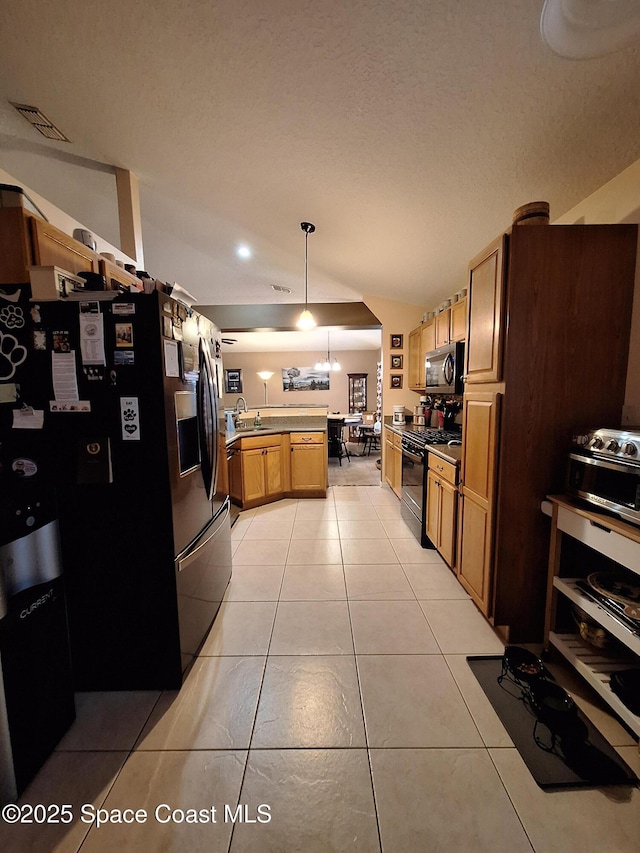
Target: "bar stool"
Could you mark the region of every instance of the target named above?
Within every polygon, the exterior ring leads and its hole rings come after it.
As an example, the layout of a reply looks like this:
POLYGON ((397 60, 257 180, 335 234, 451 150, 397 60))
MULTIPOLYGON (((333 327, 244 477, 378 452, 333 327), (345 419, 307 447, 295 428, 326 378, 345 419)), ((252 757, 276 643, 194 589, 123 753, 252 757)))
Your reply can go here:
POLYGON ((364 445, 361 456, 370 455, 372 449, 379 450, 380 446, 381 426, 380 422, 376 421, 371 428, 367 428, 363 433, 364 445))
POLYGON ((350 454, 346 443, 343 437, 343 430, 345 423, 344 418, 336 420, 332 419, 328 421, 328 453, 329 457, 338 458, 340 467, 342 458, 346 457, 350 463, 350 454))

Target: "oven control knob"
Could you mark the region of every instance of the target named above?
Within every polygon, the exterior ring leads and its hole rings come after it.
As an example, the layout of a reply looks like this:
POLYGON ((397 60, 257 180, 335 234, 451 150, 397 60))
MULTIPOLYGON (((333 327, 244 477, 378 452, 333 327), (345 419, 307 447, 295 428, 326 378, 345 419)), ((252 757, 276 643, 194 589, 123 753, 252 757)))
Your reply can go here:
POLYGON ((626 442, 622 447, 622 454, 629 456, 635 456, 637 453, 637 448, 635 444, 631 442, 626 442))
POLYGON ((581 434, 573 436, 573 440, 574 444, 579 445, 577 446, 583 447, 588 444, 589 439, 588 435, 581 434))
POLYGON ((599 436, 595 436, 588 442, 588 448, 590 449, 597 450, 601 449, 604 445, 603 441, 599 436))
POLYGON ((614 453, 618 451, 620 447, 616 439, 611 439, 606 442, 605 449, 610 452, 614 453))

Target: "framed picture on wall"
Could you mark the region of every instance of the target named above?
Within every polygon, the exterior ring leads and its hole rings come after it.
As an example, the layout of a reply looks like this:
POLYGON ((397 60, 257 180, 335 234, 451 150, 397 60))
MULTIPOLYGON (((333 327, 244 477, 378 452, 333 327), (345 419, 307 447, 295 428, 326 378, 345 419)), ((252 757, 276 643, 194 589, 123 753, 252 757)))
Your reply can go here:
POLYGON ((391 370, 403 370, 403 355, 391 355, 391 370))
POLYGON ((390 337, 390 349, 403 349, 403 334, 392 334, 390 337))
POLYGON ((402 383, 403 379, 403 375, 390 375, 390 389, 400 389, 403 387, 402 383))
POLYGON ((225 393, 236 393, 240 394, 243 393, 242 369, 224 369, 225 393))

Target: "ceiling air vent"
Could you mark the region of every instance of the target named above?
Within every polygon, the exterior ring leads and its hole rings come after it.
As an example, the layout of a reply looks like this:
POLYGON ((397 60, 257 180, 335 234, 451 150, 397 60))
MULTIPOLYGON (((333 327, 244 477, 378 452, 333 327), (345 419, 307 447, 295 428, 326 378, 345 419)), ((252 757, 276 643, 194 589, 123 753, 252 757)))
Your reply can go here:
POLYGON ((32 125, 44 136, 49 139, 66 142, 71 142, 37 107, 10 102, 13 107, 32 125))
POLYGON ((273 290, 280 293, 291 293, 291 289, 287 287, 275 284, 271 285, 272 290, 273 290))

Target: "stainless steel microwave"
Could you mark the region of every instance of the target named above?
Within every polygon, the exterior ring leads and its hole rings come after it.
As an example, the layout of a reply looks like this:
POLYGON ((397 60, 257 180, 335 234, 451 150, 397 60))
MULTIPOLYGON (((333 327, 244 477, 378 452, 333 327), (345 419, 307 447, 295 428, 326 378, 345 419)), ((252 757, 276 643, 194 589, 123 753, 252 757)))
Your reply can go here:
POLYGON ((465 356, 465 342, 449 344, 426 354, 425 359, 425 389, 431 392, 461 395, 463 394, 463 376, 465 356))

